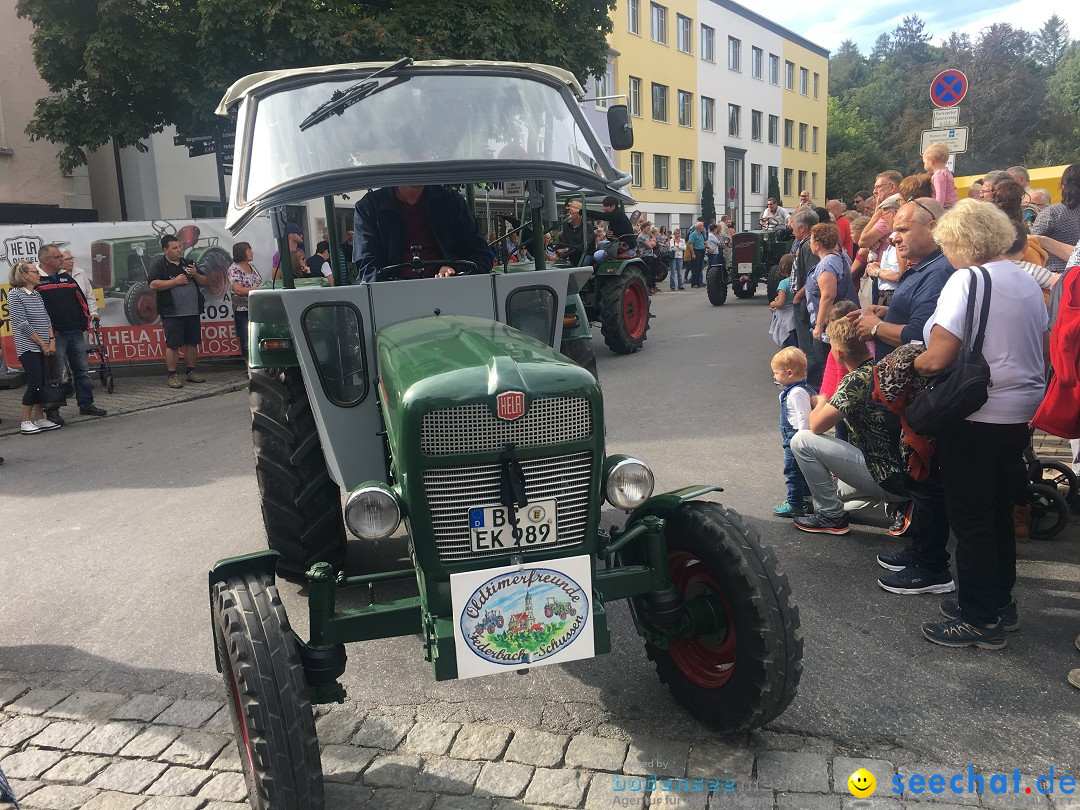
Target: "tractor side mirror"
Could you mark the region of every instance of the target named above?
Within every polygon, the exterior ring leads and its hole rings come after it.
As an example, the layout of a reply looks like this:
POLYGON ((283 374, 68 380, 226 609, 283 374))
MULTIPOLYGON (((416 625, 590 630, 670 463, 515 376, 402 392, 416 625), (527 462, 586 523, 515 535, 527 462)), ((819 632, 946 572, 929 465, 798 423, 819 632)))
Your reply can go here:
POLYGON ((607 113, 607 119, 610 144, 614 150, 621 151, 631 149, 634 144, 634 135, 627 105, 623 103, 609 106, 607 113))

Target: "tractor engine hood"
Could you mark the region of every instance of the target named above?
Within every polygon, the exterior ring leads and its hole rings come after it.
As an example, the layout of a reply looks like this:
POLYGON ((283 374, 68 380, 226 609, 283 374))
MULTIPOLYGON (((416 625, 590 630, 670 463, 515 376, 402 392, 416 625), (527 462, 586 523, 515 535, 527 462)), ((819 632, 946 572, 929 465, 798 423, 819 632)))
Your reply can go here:
POLYGON ((418 435, 424 413, 478 403, 488 404, 494 417, 515 419, 513 410, 499 415, 498 395, 513 392, 522 394, 525 413, 537 398, 579 397, 590 400, 592 413, 600 415, 600 390, 592 374, 540 342, 507 325, 481 318, 449 315, 425 317, 388 326, 378 333, 377 344, 380 395, 390 445, 395 457, 405 434, 418 435))

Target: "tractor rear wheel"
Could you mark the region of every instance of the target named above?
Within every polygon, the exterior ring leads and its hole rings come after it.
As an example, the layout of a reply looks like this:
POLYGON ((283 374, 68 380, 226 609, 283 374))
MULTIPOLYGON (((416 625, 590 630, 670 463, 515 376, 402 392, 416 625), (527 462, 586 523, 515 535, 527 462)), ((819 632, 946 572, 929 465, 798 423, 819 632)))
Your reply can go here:
POLYGON ((615 354, 629 354, 637 352, 645 342, 650 323, 650 298, 645 274, 640 267, 630 266, 620 275, 603 281, 599 293, 601 330, 606 344, 615 354))
POLYGON ((249 391, 256 470, 268 547, 279 552, 278 573, 285 578, 297 580, 316 562, 328 562, 339 571, 343 565, 346 547, 340 491, 328 472, 316 426, 299 368, 251 369, 249 391))
POLYGON ((752 281, 742 282, 737 280, 733 280, 732 285, 732 289, 736 297, 740 299, 748 299, 752 298, 756 290, 756 282, 752 281))
POLYGON ((706 289, 708 298, 711 304, 715 306, 723 305, 727 301, 728 289, 725 269, 722 265, 718 264, 707 269, 706 276, 706 289))
POLYGON ((769 303, 775 299, 780 281, 781 281, 779 265, 775 265, 770 268, 767 279, 767 298, 769 303))
POLYGON ((256 810, 287 807, 302 810, 320 810, 325 806, 319 747, 311 705, 306 695, 305 678, 290 625, 276 586, 268 575, 243 574, 214 585, 212 615, 217 656, 228 694, 234 732, 251 805, 256 810))
POLYGON ((589 372, 598 380, 597 362, 591 339, 578 339, 561 342, 559 350, 562 354, 589 372))
MULTIPOLYGON (((763 725, 780 715, 795 697, 802 671, 802 641, 798 608, 793 599, 786 574, 782 572, 773 551, 763 545, 757 532, 746 525, 738 514, 715 503, 691 502, 679 506, 667 516, 668 563, 673 584, 685 600, 702 595, 713 596, 722 606, 727 619, 727 634, 682 638, 665 649, 646 642, 646 654, 654 662, 661 681, 667 684, 676 700, 707 725, 725 734, 763 725)), ((644 611, 632 604, 639 621, 644 611)))

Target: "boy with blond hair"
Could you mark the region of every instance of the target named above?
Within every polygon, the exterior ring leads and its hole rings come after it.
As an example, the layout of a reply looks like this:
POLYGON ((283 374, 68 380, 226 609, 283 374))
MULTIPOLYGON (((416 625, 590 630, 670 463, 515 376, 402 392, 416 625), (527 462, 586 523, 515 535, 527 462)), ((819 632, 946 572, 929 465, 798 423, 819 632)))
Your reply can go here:
POLYGON ((784 452, 784 473, 787 491, 786 501, 774 506, 774 514, 781 517, 802 517, 808 514, 807 502, 810 498, 810 491, 802 472, 790 448, 790 440, 799 430, 808 429, 812 403, 811 398, 814 392, 806 383, 807 357, 803 351, 794 347, 785 347, 775 354, 770 362, 774 379, 782 389, 779 396, 780 408, 780 430, 784 452))
POLYGON ((933 188, 933 196, 947 211, 957 203, 958 195, 953 174, 947 167, 949 155, 948 147, 943 143, 934 143, 927 147, 923 155, 923 164, 926 171, 932 173, 931 183, 933 188))

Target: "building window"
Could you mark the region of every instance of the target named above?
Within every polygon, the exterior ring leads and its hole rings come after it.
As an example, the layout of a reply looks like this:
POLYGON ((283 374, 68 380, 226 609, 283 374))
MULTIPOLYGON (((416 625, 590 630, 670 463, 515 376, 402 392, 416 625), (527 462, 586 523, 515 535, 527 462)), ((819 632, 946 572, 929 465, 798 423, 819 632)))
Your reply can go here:
POLYGON ((798 173, 798 186, 800 194, 803 190, 807 190, 807 172, 804 170, 800 170, 798 173))
POLYGON ((704 185, 705 182, 714 183, 715 171, 716 166, 714 162, 702 161, 701 165, 702 167, 702 184, 704 185))
POLYGON ((630 152, 630 167, 632 178, 632 187, 642 187, 642 181, 643 153, 639 152, 630 152))
POLYGON ((667 86, 654 83, 652 85, 652 118, 658 121, 665 122, 668 120, 667 113, 667 86))
POLYGON ((793 62, 785 61, 785 86, 787 90, 794 90, 794 71, 795 67, 793 62))
POLYGON ((714 99, 702 96, 701 128, 706 131, 715 131, 715 103, 714 99))
POLYGON ((680 126, 692 127, 692 94, 686 91, 678 90, 678 122, 680 126))
POLYGON ((730 104, 728 106, 728 128, 729 136, 734 137, 740 137, 740 132, 741 106, 730 104))
POLYGON ((677 17, 677 49, 682 52, 687 53, 692 53, 692 22, 689 18, 679 14, 677 17))
POLYGON ((692 180, 693 168, 693 161, 689 159, 679 159, 679 190, 684 192, 693 190, 692 180))
POLYGON ((668 164, 669 158, 666 156, 654 155, 654 188, 659 189, 668 189, 668 164))
POLYGON ((651 39, 661 44, 667 44, 666 27, 666 7, 654 3, 650 4, 651 39))
POLYGON ((702 59, 715 63, 715 32, 713 28, 702 24, 701 29, 701 55, 702 59))
POLYGON ((807 142, 808 126, 803 123, 799 123, 799 151, 807 151, 807 142))
POLYGON ((639 17, 639 0, 628 0, 628 31, 633 34, 640 34, 639 17))
POLYGON ((741 40, 729 36, 728 41, 728 66, 730 70, 741 71, 741 40))
POLYGON ((763 52, 760 48, 756 47, 752 47, 752 53, 751 72, 752 78, 758 79, 762 79, 763 57, 763 52))
POLYGON ((811 197, 816 199, 818 192, 817 188, 818 186, 818 173, 814 171, 811 175, 811 197))
POLYGON ((808 95, 809 90, 808 86, 809 78, 809 73, 807 69, 800 67, 799 71, 800 85, 800 92, 803 96, 808 95))
POLYGON ((794 128, 794 123, 792 119, 784 119, 784 147, 789 148, 793 148, 794 128))
POLYGON ((762 112, 757 110, 752 110, 752 114, 751 121, 752 125, 751 132, 751 138, 755 141, 762 141, 762 112))
POLYGON ((224 216, 220 200, 189 200, 190 217, 194 219, 217 218, 224 216))
POLYGON ((642 81, 640 78, 630 76, 629 79, 629 113, 634 116, 641 117, 641 103, 642 81))
POLYGON ((774 54, 769 54, 769 82, 773 85, 779 85, 779 57, 774 54))
POLYGON ((751 164, 751 193, 761 193, 761 164, 751 164))
POLYGON ((792 191, 793 169, 784 169, 783 189, 781 193, 785 196, 792 196, 792 191))
POLYGON ((610 74, 606 72, 595 79, 595 107, 598 109, 607 109, 609 105, 610 87, 610 74))
POLYGON ((818 151, 818 142, 819 128, 815 126, 812 129, 812 151, 817 154, 818 151))
POLYGON ((779 117, 770 113, 768 123, 768 143, 774 145, 779 145, 779 117))
POLYGON ((819 99, 819 94, 820 76, 816 71, 813 75, 813 96, 815 99, 819 99))

